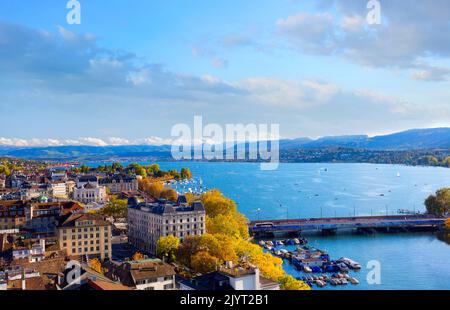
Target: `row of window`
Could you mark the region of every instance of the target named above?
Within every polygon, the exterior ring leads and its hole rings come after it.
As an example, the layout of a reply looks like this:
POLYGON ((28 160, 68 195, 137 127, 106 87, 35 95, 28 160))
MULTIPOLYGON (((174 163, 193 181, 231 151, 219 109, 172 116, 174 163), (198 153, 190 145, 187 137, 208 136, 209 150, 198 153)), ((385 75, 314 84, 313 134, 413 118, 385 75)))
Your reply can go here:
MULTIPOLYGON (((72 250, 72 254, 85 254, 94 252, 98 252, 100 251, 100 247, 98 246, 96 247, 90 247, 78 248, 73 248, 72 250)), ((105 246, 105 251, 108 252, 108 246, 105 246)))
MULTIPOLYGON (((70 240, 83 239, 94 238, 94 234, 89 234, 91 235, 86 234, 82 235, 81 234, 79 235, 72 235, 70 239, 70 240)), ((68 237, 67 236, 63 236, 63 241, 67 241, 68 239, 68 237)), ((98 233, 96 233, 95 236, 96 238, 100 238, 100 234, 98 233)), ((104 236, 106 238, 108 238, 109 234, 107 233, 105 233, 104 236)))

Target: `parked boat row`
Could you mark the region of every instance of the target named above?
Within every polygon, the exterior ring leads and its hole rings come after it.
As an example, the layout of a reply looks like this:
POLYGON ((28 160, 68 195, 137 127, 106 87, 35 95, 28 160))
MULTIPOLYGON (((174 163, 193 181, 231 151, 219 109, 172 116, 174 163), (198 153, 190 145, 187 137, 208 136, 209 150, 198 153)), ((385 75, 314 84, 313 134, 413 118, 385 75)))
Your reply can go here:
POLYGON ((291 239, 272 241, 265 241, 263 240, 259 241, 259 245, 267 248, 268 246, 270 247, 283 246, 287 246, 304 245, 308 243, 308 240, 305 238, 293 238, 295 239, 291 239))
POLYGON ((315 284, 317 287, 322 288, 329 284, 333 286, 344 286, 349 284, 358 285, 359 281, 355 278, 350 276, 347 274, 338 273, 330 276, 324 274, 320 276, 306 276, 298 277, 297 280, 300 280, 306 283, 311 287, 315 284))
POLYGON ((299 278, 310 285, 314 284, 318 287, 323 287, 329 284, 333 286, 338 286, 352 284, 356 285, 360 282, 355 278, 347 274, 351 271, 357 271, 361 269, 361 265, 357 262, 345 257, 336 260, 332 260, 327 252, 305 244, 301 245, 302 242, 307 242, 307 239, 290 239, 283 241, 260 241, 259 244, 274 255, 281 258, 288 260, 297 270, 309 275, 299 278), (297 246, 296 250, 290 251, 280 247, 284 245, 292 245, 288 240, 292 240, 297 246), (320 275, 311 275, 313 274, 322 274, 320 275), (326 274, 332 274, 330 277, 326 274))

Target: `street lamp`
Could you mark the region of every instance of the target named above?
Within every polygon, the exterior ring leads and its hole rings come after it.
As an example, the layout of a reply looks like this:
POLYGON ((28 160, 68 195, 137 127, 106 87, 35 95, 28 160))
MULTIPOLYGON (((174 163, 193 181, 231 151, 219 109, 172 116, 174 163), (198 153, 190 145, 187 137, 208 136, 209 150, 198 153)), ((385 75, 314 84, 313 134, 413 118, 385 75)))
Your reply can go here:
POLYGON ((259 208, 258 207, 256 211, 257 213, 257 218, 259 222, 260 220, 260 215, 261 209, 259 208))

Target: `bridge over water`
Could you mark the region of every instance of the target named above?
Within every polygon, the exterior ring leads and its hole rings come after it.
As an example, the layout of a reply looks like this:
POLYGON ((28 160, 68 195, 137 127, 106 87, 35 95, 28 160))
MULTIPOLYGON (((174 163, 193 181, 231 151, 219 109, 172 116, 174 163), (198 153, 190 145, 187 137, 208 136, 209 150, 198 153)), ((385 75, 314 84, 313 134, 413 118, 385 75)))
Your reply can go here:
POLYGON ((442 226, 447 218, 424 215, 403 215, 401 216, 386 216, 364 217, 328 218, 297 219, 287 220, 273 220, 253 221, 249 223, 249 230, 252 235, 279 234, 295 234, 308 231, 321 231, 325 233, 334 233, 340 230, 357 230, 363 232, 384 231, 401 230, 405 231, 417 229, 436 229, 442 226))

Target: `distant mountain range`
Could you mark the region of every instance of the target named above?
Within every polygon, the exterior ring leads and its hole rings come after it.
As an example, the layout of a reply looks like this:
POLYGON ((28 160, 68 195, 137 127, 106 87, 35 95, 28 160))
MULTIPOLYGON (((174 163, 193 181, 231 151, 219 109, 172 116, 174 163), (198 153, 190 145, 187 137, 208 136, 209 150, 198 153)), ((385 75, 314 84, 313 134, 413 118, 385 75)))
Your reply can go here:
MULTIPOLYGON (((315 140, 307 138, 303 138, 288 140, 280 140, 280 147, 281 151, 318 149, 337 148, 395 151, 422 150, 450 150, 450 128, 435 128, 433 129, 416 129, 388 135, 371 137, 362 135, 352 136, 343 136, 325 137, 315 140)), ((171 160, 171 149, 170 145, 158 146, 143 145, 133 146, 125 145, 127 146, 108 146, 104 147, 90 146, 64 146, 42 147, 18 147, 0 146, 0 156, 6 156, 20 158, 47 160, 112 160, 124 158, 140 158, 148 160, 171 160)))
POLYGON ((280 142, 280 148, 285 149, 301 148, 306 149, 332 147, 359 148, 377 150, 408 150, 431 149, 446 149, 450 148, 450 128, 435 128, 433 129, 415 129, 387 135, 371 137, 362 135, 350 136, 344 136, 324 137, 316 140, 312 140, 307 138, 303 138, 291 140, 284 140, 280 142))

